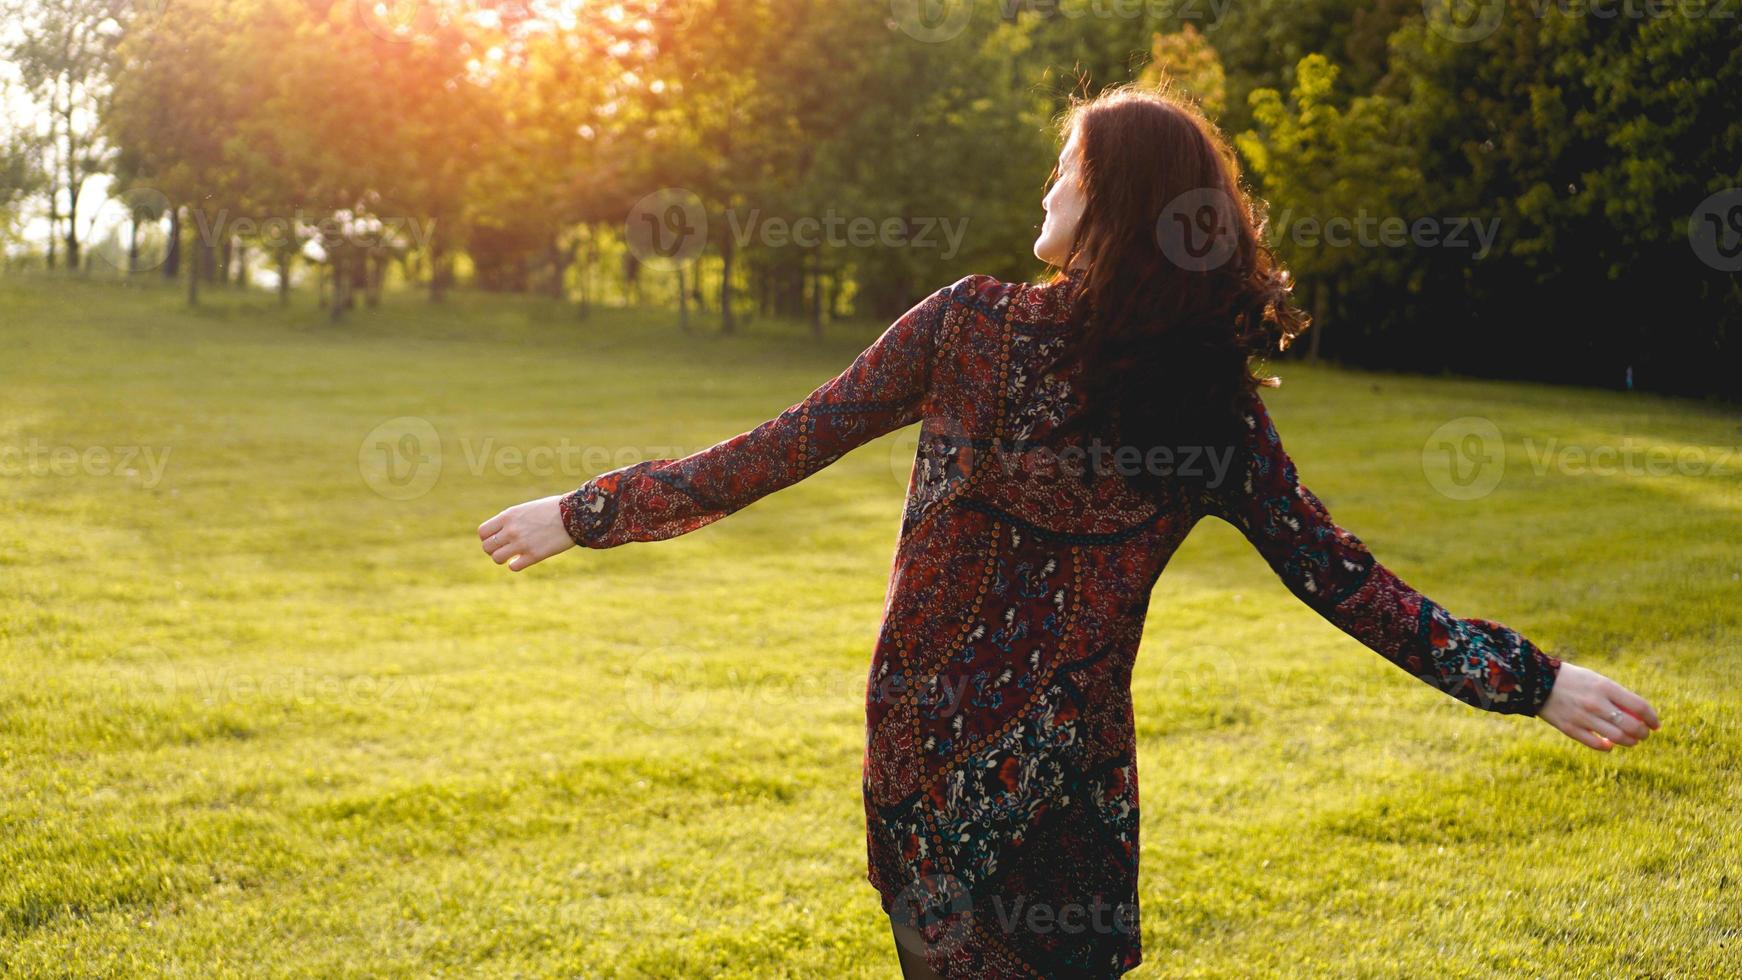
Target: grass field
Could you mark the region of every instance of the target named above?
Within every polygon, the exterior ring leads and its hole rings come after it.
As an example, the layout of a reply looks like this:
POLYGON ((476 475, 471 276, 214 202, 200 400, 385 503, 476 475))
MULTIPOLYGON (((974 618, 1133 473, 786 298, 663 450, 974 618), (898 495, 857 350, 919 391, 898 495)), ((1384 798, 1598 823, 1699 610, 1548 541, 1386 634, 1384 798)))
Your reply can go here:
MULTIPOLYGON (((461 296, 439 308, 407 295, 333 326, 308 306, 221 293, 190 313, 176 291, 0 279, 0 975, 895 977, 892 948, 865 870, 860 780, 863 693, 913 449, 912 430, 879 439, 806 482, 674 542, 568 554, 514 577, 479 553, 474 528, 505 505, 563 490, 617 463, 698 450, 770 417, 846 365, 879 326, 836 327, 825 344, 767 322, 734 339, 680 335, 664 313, 604 310, 588 322, 545 302, 461 296), (418 463, 428 491, 382 462, 418 463)), ((1742 970, 1742 436, 1735 412, 1641 396, 1288 366, 1270 405, 1304 480, 1395 572, 1460 615, 1495 618, 1651 699, 1664 727, 1640 748, 1594 753, 1538 721, 1469 709, 1392 667, 1300 606, 1231 527, 1206 521, 1159 584, 1134 685, 1140 739, 1145 977, 1708 977, 1742 970), (1504 433, 1506 474, 1488 495, 1464 501, 1434 490, 1430 434, 1475 415, 1504 433)))

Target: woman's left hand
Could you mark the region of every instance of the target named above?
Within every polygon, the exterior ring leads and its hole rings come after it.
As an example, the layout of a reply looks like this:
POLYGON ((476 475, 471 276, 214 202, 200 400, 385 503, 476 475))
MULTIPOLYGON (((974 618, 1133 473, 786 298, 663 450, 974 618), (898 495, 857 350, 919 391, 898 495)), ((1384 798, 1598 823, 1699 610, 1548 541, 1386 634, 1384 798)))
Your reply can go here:
POLYGON ((1537 716, 1570 737, 1596 750, 1607 752, 1617 745, 1634 746, 1644 741, 1661 724, 1652 706, 1643 698, 1600 673, 1563 661, 1548 699, 1541 707, 1537 716))
POLYGON ((575 546, 563 522, 559 502, 564 495, 559 494, 510 507, 483 523, 478 530, 483 549, 498 565, 507 563, 510 570, 517 572, 575 546))

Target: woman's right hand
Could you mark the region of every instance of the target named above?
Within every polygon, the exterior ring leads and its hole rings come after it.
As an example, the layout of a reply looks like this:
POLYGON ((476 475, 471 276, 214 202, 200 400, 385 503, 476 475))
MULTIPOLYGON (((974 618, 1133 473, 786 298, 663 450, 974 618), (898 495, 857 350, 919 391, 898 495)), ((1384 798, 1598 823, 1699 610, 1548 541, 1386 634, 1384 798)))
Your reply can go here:
POLYGON ((1553 689, 1536 715, 1570 737, 1598 751, 1611 751, 1615 745, 1631 746, 1639 744, 1661 725, 1656 713, 1645 699, 1597 672, 1563 661, 1558 669, 1553 689))
POLYGON ((560 507, 563 493, 509 507, 480 525, 478 533, 484 551, 499 565, 507 563, 510 570, 516 572, 576 546, 566 529, 560 507))

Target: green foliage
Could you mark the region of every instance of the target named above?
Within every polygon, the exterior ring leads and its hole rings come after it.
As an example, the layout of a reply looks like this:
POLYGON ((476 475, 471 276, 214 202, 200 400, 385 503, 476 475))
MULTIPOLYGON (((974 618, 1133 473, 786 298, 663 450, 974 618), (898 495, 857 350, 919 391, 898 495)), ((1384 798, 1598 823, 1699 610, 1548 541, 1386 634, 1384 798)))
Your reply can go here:
POLYGON ((1422 178, 1406 145, 1399 140, 1398 106, 1385 96, 1347 96, 1338 91, 1339 68, 1320 54, 1301 59, 1287 101, 1275 89, 1256 89, 1248 99, 1257 129, 1240 134, 1235 143, 1259 179, 1271 206, 1267 228, 1269 241, 1292 271, 1306 284, 1311 296, 1301 298, 1318 316, 1308 340, 1315 355, 1324 335, 1340 327, 1338 298, 1350 291, 1400 293, 1409 269, 1379 248, 1375 223, 1398 216, 1422 178))
MULTIPOLYGON (((603 275, 629 295, 706 308, 728 332, 750 314, 825 320, 857 314, 887 319, 938 285, 973 271, 1019 280, 1039 271, 1029 252, 1054 151, 1051 122, 1069 99, 1114 83, 1167 84, 1201 103, 1235 139, 1272 218, 1270 231, 1317 323, 1313 350, 1360 363, 1618 385, 1635 368, 1641 387, 1704 394, 1733 392, 1742 295, 1737 276, 1694 253, 1689 225, 1742 214, 1699 215, 1710 196, 1742 184, 1742 59, 1736 20, 1675 5, 1609 17, 1585 4, 1474 5, 1498 18, 1465 33, 1413 0, 1256 0, 1246 3, 842 3, 837 0, 624 0, 621 4, 511 8, 289 0, 178 0, 173 16, 122 16, 94 48, 103 58, 54 59, 54 46, 26 45, 33 85, 82 73, 113 84, 87 87, 104 125, 86 160, 112 160, 119 187, 162 189, 193 225, 213 214, 299 220, 277 255, 324 262, 335 315, 361 290, 374 298, 390 266, 439 295, 459 272, 484 289, 541 292, 591 303, 603 275), (636 203, 667 187, 692 195, 708 218, 705 250, 677 273, 617 262, 636 203), (1326 222, 1465 230, 1466 247, 1366 241, 1330 245, 1326 222), (868 221, 879 234, 801 242, 762 233, 771 223, 868 221), (950 249, 913 243, 931 221, 966 229, 950 249), (413 232, 356 241, 383 221, 413 232)), ((81 25, 115 0, 55 0, 37 20, 81 25)))
POLYGON ((1187 23, 1177 32, 1156 35, 1151 50, 1152 60, 1140 76, 1139 83, 1145 87, 1160 89, 1188 98, 1197 105, 1213 120, 1222 115, 1226 108, 1226 75, 1216 50, 1194 25, 1187 23))
MULTIPOLYGON (((23 191, 28 183, 45 196, 48 207, 48 264, 53 267, 58 249, 64 244, 65 267, 76 270, 83 266, 79 207, 83 188, 92 177, 104 173, 113 162, 114 147, 101 138, 100 126, 107 109, 108 70, 123 27, 134 19, 132 7, 123 0, 0 0, 0 21, 6 28, 0 35, 0 55, 7 101, 0 109, 11 115, 15 96, 36 108, 37 116, 26 139, 11 142, 11 151, 36 157, 23 165, 8 164, 13 191, 23 191), (42 180, 29 180, 31 172, 42 174, 42 180)), ((14 193, 0 200, 0 217, 7 214, 14 193)))
MULTIPOLYGON (((1456 327, 1465 343, 1441 364, 1458 369, 1617 383, 1628 368, 1637 368, 1644 384, 1662 390, 1733 394, 1742 299, 1735 276, 1705 263, 1689 246, 1688 224, 1709 194, 1741 185, 1742 56, 1735 20, 1693 16, 1677 10, 1654 17, 1597 17, 1578 7, 1511 2, 1497 31, 1479 43, 1457 43, 1415 21, 1392 38, 1393 68, 1385 88, 1400 93, 1404 137, 1425 178, 1407 206, 1415 213, 1480 215, 1500 222, 1495 254, 1474 265, 1447 253, 1429 254, 1417 263, 1421 303, 1446 315, 1412 318, 1418 332, 1456 327)), ((1392 334, 1411 321, 1389 316, 1392 334)), ((1372 310, 1386 301, 1374 294, 1365 305, 1372 310)))

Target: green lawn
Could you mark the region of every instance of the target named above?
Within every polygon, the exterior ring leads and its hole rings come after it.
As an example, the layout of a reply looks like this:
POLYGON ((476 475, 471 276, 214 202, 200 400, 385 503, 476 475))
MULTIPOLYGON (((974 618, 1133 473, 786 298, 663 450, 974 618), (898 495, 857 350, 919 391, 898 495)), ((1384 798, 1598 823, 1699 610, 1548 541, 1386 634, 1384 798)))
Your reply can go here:
MULTIPOLYGON (((860 779, 863 693, 913 449, 911 429, 860 449, 811 479, 683 540, 567 555, 513 576, 480 554, 474 528, 505 505, 571 488, 613 461, 689 453, 767 419, 845 366, 879 326, 836 327, 826 344, 765 322, 732 339, 678 333, 666 313, 605 311, 586 322, 545 301, 460 296, 441 308, 408 294, 333 326, 309 307, 221 293, 190 313, 176 291, 0 279, 0 975, 895 977, 891 944, 865 871, 860 779), (383 448, 441 464, 433 489, 411 500, 373 466, 383 448), (403 416, 428 421, 440 451, 370 434, 403 416)), ((1496 618, 1651 699, 1664 727, 1640 748, 1594 753, 1537 720, 1475 711, 1407 676, 1299 606, 1232 528, 1206 521, 1161 579, 1134 685, 1140 733, 1145 966, 1134 976, 1711 976, 1742 967, 1742 433, 1736 413, 1642 396, 1286 366, 1270 405, 1306 484, 1398 574, 1460 615, 1496 618), (1507 473, 1490 495, 1465 502, 1434 491, 1422 459, 1432 431, 1465 415, 1490 418, 1506 436, 1507 473), (1537 464, 1550 439, 1560 447, 1682 453, 1675 472, 1537 464)))

